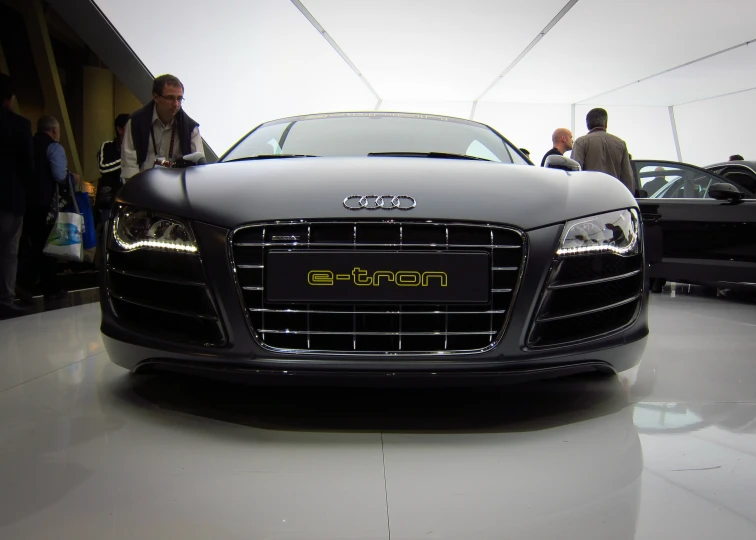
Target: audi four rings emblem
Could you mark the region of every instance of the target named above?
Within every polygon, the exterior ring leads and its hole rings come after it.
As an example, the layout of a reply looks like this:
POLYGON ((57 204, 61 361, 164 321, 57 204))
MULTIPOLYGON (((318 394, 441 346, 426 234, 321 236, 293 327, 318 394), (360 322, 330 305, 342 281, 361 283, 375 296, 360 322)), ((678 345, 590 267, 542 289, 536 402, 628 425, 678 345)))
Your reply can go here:
POLYGON ((343 202, 344 207, 350 210, 360 210, 364 209, 371 210, 379 210, 377 209, 390 210, 396 209, 406 211, 416 207, 417 203, 413 197, 405 195, 394 196, 392 195, 350 195, 345 198, 343 202))

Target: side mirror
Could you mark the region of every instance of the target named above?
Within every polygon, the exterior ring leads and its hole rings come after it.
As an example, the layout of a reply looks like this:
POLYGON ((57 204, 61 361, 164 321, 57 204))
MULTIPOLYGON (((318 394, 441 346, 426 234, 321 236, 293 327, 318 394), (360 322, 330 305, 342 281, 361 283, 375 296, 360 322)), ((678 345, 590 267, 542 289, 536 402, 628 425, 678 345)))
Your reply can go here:
POLYGON ((711 186, 708 191, 708 195, 712 198, 719 200, 723 200, 738 201, 744 199, 744 194, 739 191, 735 186, 725 183, 718 183, 711 186))
POLYGON ((576 161, 571 159, 564 156, 554 155, 550 155, 546 160, 544 164, 544 168, 551 168, 563 170, 568 171, 580 171, 582 166, 576 161))
POLYGON ((637 192, 636 198, 648 198, 649 196, 647 190, 642 189, 638 189, 637 192))

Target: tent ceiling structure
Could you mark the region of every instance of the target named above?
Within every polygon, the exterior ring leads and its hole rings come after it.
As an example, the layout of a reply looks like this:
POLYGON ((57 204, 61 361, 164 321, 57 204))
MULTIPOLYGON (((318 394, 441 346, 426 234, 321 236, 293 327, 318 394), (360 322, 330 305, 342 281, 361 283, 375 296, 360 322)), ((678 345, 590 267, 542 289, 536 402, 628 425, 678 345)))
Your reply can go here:
MULTIPOLYGON (((756 89, 756 3, 752 0, 466 0, 215 0, 205 5, 191 5, 175 0, 162 0, 157 8, 152 0, 92 0, 152 74, 177 73, 187 85, 187 111, 202 121, 203 135, 219 154, 258 122, 282 116, 331 110, 386 109, 385 105, 412 104, 423 112, 451 110, 477 119, 475 110, 484 104, 556 104, 575 109, 574 105, 665 108, 649 114, 655 118, 671 118, 666 108, 756 89)), ((499 126, 506 135, 520 142, 505 126, 499 126)))

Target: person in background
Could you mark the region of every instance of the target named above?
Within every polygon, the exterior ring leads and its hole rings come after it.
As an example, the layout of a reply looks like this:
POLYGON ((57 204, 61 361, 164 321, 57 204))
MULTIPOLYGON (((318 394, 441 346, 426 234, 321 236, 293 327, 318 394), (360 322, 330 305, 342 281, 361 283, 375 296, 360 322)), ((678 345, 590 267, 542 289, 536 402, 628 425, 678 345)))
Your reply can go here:
POLYGON ((742 156, 738 154, 734 154, 729 157, 729 161, 742 161, 744 160, 743 156, 742 156))
POLYGON ((607 111, 601 108, 594 108, 587 113, 586 120, 588 134, 580 137, 574 142, 571 158, 579 163, 582 169, 588 171, 596 171, 608 174, 618 179, 634 194, 634 177, 630 162, 630 156, 625 141, 613 135, 607 133, 608 115, 607 111))
POLYGON ((12 80, 8 75, 0 74, 0 317, 8 317, 22 313, 26 309, 14 303, 18 262, 18 254, 26 202, 25 192, 27 185, 33 181, 34 170, 33 147, 30 121, 11 111, 15 96, 12 80))
POLYGON ((121 184, 121 148, 129 118, 129 114, 121 114, 116 117, 114 124, 116 136, 114 140, 104 142, 99 149, 97 156, 99 171, 102 177, 98 180, 95 207, 99 214, 99 219, 103 222, 107 221, 113 202, 114 196, 121 184))
POLYGON ((34 154, 36 170, 36 178, 27 189, 27 205, 22 236, 23 250, 20 261, 19 282, 19 295, 28 301, 31 296, 29 292, 39 278, 45 300, 52 300, 65 297, 68 293, 61 288, 57 275, 57 264, 55 259, 42 253, 47 239, 54 225, 55 217, 59 207, 55 209, 59 192, 69 200, 76 195, 70 192, 69 184, 80 184, 79 176, 68 171, 65 151, 60 142, 60 125, 57 119, 51 116, 43 116, 38 121, 37 132, 34 136, 34 154))
MULTIPOLYGON (((667 184, 667 181, 665 175, 661 175, 656 177, 652 180, 645 184, 642 189, 647 192, 649 198, 667 184)), ((654 172, 659 172, 663 173, 665 171, 664 167, 656 167, 654 172)))
POLYGON ((553 132, 552 137, 553 148, 544 155, 541 163, 541 167, 544 166, 547 158, 552 155, 557 155, 562 156, 567 151, 573 149, 573 136, 570 130, 565 128, 558 128, 553 132))
POLYGON ((157 77, 152 84, 153 101, 132 114, 125 131, 121 154, 121 175, 124 180, 128 180, 141 171, 153 168, 158 160, 175 161, 184 155, 204 151, 198 123, 189 117, 182 109, 184 86, 178 78, 168 74, 157 77))

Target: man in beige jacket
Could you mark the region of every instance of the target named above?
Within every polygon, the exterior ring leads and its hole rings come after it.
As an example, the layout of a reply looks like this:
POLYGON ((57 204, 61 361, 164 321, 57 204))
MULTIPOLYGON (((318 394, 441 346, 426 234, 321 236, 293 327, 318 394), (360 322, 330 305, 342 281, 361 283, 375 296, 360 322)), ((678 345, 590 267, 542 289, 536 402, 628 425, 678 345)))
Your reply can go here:
POLYGON ((606 132, 608 120, 607 111, 601 108, 594 108, 586 115, 586 122, 589 130, 588 134, 577 139, 572 150, 571 158, 579 163, 583 170, 604 172, 620 180, 634 194, 634 177, 630 163, 630 159, 626 143, 622 139, 606 132))

